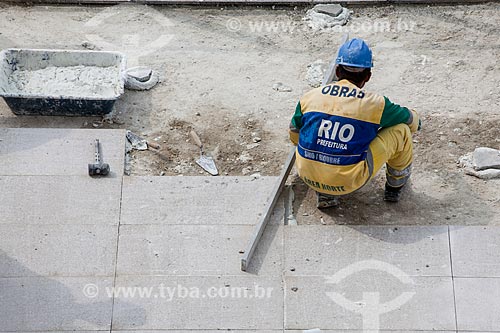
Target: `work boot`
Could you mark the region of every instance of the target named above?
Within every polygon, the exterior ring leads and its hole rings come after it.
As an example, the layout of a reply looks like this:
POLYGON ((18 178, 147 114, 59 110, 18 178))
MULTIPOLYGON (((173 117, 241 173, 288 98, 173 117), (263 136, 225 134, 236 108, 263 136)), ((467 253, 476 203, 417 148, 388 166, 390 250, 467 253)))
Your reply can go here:
POLYGON ((339 206, 340 202, 338 196, 334 196, 316 192, 317 196, 317 208, 320 209, 324 209, 339 206))
POLYGON ((399 187, 395 187, 391 186, 386 183, 385 185, 384 200, 384 201, 391 202, 398 202, 400 198, 403 186, 399 187))

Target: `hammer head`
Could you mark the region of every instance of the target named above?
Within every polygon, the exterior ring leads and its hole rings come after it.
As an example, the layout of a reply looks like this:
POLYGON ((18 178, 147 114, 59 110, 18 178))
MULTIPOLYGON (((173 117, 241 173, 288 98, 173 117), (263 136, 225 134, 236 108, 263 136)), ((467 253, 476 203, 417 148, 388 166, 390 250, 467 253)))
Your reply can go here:
POLYGON ((88 171, 90 176, 105 176, 109 174, 110 170, 110 168, 108 164, 107 163, 103 163, 97 164, 99 163, 95 163, 93 164, 88 164, 88 171))

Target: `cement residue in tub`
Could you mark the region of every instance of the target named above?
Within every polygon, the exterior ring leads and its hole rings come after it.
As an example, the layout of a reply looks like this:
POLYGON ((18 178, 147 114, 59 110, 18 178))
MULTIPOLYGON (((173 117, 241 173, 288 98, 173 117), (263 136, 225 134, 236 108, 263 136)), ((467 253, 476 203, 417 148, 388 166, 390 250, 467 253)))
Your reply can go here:
POLYGON ((118 94, 118 68, 114 67, 80 66, 60 67, 50 66, 43 69, 33 70, 25 70, 21 69, 13 71, 8 80, 8 84, 12 89, 12 93, 35 95, 54 96, 83 97, 89 97, 112 98, 118 94))

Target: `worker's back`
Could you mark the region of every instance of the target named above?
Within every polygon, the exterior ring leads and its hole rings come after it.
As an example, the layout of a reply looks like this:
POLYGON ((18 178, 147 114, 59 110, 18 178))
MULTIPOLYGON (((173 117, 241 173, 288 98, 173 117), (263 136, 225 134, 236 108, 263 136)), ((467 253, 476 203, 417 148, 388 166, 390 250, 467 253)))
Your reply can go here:
POLYGON ((302 114, 298 147, 297 164, 301 172, 301 177, 309 184, 321 191, 338 195, 350 193, 363 185, 369 177, 368 167, 365 162, 369 144, 376 137, 384 107, 384 97, 365 92, 347 80, 342 80, 332 84, 312 90, 302 97, 299 104, 302 114))

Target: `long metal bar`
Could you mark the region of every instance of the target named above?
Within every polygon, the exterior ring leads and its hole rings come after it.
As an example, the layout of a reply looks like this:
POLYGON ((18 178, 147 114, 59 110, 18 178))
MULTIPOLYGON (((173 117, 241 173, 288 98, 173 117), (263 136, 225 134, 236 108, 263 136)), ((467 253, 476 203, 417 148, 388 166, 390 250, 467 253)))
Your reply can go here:
POLYGON ((285 163, 285 165, 279 177, 279 180, 274 187, 272 192, 267 202, 265 209, 266 213, 259 221, 255 227, 251 238, 241 259, 241 271, 247 271, 249 265, 258 243, 267 225, 277 201, 295 161, 295 153, 296 149, 294 146, 290 152, 285 163))

